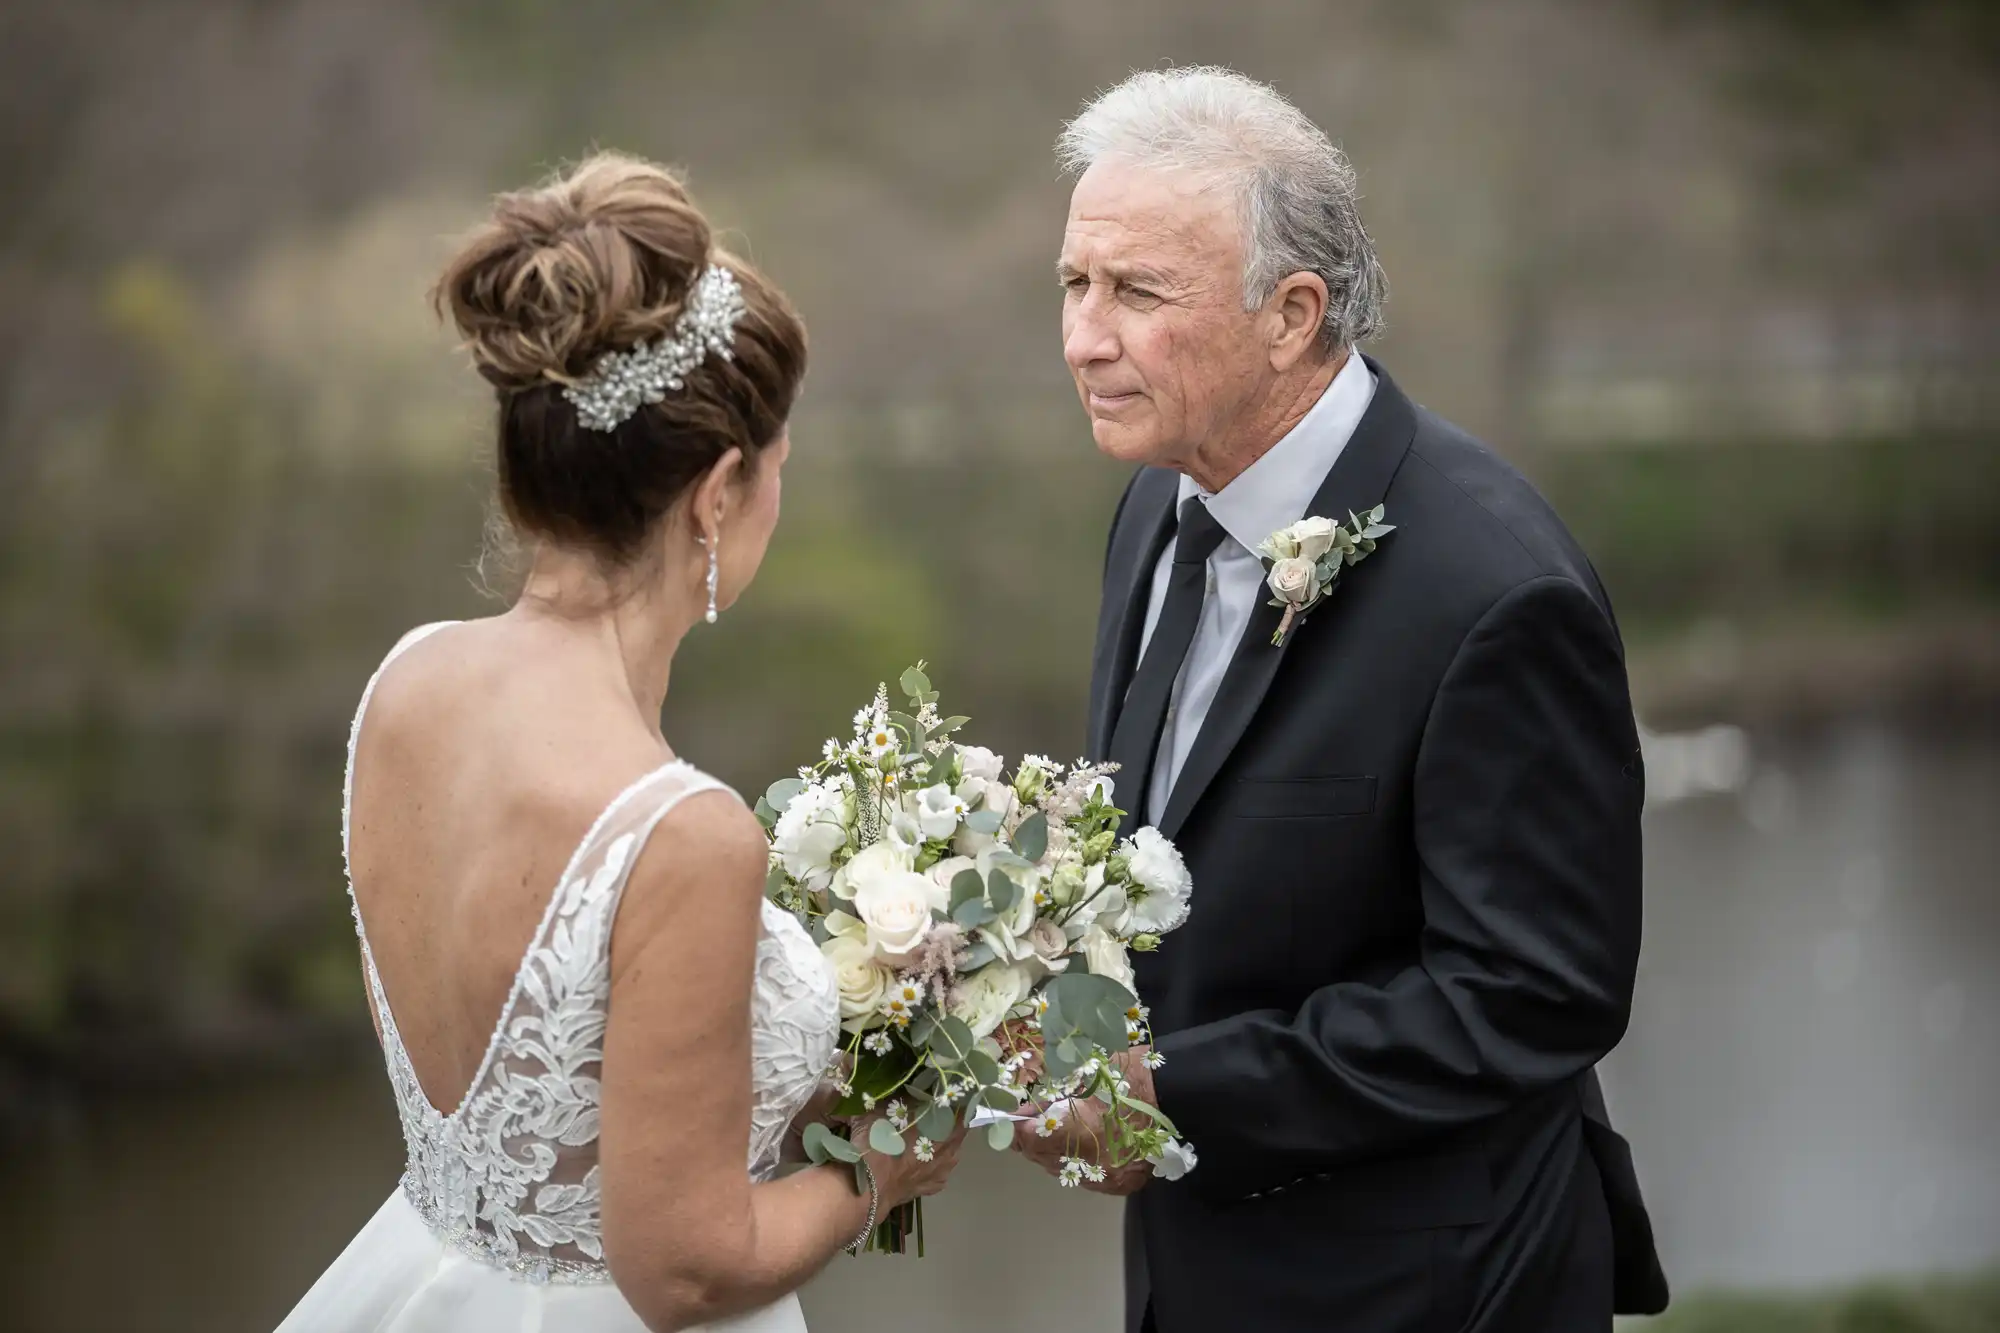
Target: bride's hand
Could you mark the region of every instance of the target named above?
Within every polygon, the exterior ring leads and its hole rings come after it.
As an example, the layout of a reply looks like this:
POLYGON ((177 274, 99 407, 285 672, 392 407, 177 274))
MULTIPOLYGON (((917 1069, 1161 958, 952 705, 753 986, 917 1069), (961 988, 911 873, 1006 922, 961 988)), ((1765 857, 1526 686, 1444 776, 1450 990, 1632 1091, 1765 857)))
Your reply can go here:
POLYGON ((782 1149, 783 1160, 795 1163, 809 1161, 803 1145, 803 1136, 811 1125, 817 1123, 838 1129, 836 1109, 842 1098, 840 1087, 851 1066, 850 1058, 843 1054, 833 1070, 825 1076, 805 1105, 793 1119, 787 1130, 782 1149))
POLYGON ((871 1124, 882 1116, 874 1115, 855 1122, 849 1140, 863 1155, 874 1174, 880 1209, 884 1212, 903 1203, 941 1192, 957 1164, 961 1146, 967 1131, 960 1125, 949 1138, 933 1145, 929 1162, 919 1160, 913 1145, 897 1156, 886 1156, 875 1151, 867 1145, 867 1132, 871 1124))
POLYGON ((792 1127, 794 1132, 802 1135, 806 1127, 814 1123, 833 1125, 839 1117, 834 1112, 843 1098, 842 1088, 853 1069, 853 1057, 842 1051, 831 1069, 824 1075, 813 1094, 795 1118, 792 1127))

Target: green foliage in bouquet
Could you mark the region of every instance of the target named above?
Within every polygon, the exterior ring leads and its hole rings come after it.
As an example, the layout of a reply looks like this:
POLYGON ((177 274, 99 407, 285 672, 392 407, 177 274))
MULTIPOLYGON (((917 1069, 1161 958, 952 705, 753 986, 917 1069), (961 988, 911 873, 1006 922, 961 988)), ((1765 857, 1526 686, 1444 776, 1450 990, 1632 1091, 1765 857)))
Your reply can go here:
MULTIPOLYGON (((1092 1160, 1066 1163, 1063 1184, 1075 1184, 1140 1159, 1164 1162, 1177 1175, 1193 1158, 1160 1111, 1132 1097, 1111 1056, 1150 1039, 1144 1009, 1133 990, 1129 950, 1150 948, 1185 919, 1191 886, 1178 852, 1152 828, 1122 840, 1107 767, 1028 757, 1008 776, 998 755, 953 739, 970 719, 938 714, 938 697, 920 663, 900 678, 907 709, 890 709, 886 687, 856 717, 852 739, 826 741, 821 762, 769 787, 756 811, 773 842, 767 894, 809 929, 837 974, 844 1032, 835 1118, 868 1122, 865 1141, 876 1153, 925 1157, 959 1129, 980 1130, 996 1151, 1008 1147, 1031 1101, 1047 1134, 1068 1117, 1058 1109, 1094 1097, 1111 1111, 1092 1160)), ((921 1215, 913 1204, 886 1218, 869 1248, 901 1253, 915 1234, 921 1254, 921 1215)), ((860 1151, 826 1125, 814 1125, 803 1139, 810 1160, 860 1162, 860 1151)))

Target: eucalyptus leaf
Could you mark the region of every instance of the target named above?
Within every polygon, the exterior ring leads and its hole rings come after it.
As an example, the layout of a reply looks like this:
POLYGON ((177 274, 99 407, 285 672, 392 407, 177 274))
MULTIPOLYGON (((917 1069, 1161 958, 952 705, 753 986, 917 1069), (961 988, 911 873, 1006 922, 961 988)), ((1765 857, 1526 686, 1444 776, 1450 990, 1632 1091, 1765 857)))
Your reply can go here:
POLYGON ((992 921, 995 915, 993 909, 986 904, 984 899, 969 899, 957 907, 951 914, 954 922, 963 928, 969 930, 975 929, 992 921))
MULTIPOLYGON (((925 786, 949 785, 950 775, 957 757, 956 748, 947 744, 932 760, 926 771, 925 786)), ((926 745, 941 733, 932 730, 925 738, 926 745)))
POLYGON ((983 1085, 993 1085, 998 1083, 1000 1075, 998 1062, 984 1050, 974 1049, 965 1056, 964 1062, 966 1070, 983 1085))
POLYGON ((767 897, 774 898, 789 884, 789 878, 781 865, 773 864, 768 871, 765 887, 765 893, 767 897))
POLYGON ((1046 815, 1038 810, 1022 822, 1017 828, 1011 840, 1015 851, 1031 862, 1038 862, 1046 852, 1048 839, 1048 825, 1046 815))
POLYGON ((936 1016, 927 1010, 913 1018, 906 1032, 907 1039, 912 1047, 920 1049, 928 1046, 936 1028, 936 1016))
POLYGON ((973 943, 967 949, 959 966, 960 972, 967 973, 975 971, 993 961, 996 956, 993 947, 981 939, 973 943))
POLYGON ((766 798, 760 796, 753 811, 754 815, 767 834, 773 830, 779 816, 780 812, 772 807, 766 798))
POLYGON ((1002 1119, 993 1122, 987 1126, 987 1142, 993 1151, 1005 1151, 1012 1143, 1016 1128, 1016 1121, 1002 1119))
POLYGON ((833 1131, 828 1125, 817 1121, 808 1125, 803 1136, 803 1146, 810 1159, 817 1164, 833 1160, 853 1163, 861 1161, 861 1154, 849 1141, 833 1131))
POLYGON ((868 1134, 869 1146, 875 1151, 889 1157, 901 1156, 905 1149, 905 1143, 903 1137, 887 1119, 878 1119, 871 1124, 868 1134))
POLYGON ((1045 1039, 1045 1045, 1050 1041, 1057 1040, 1074 1030, 1074 1025, 1067 1020, 1062 1010, 1060 993, 1052 987, 1043 987, 1042 996, 1045 1002, 1038 1026, 1045 1039))
POLYGON ((952 734, 966 725, 972 720, 968 716, 955 715, 942 720, 932 733, 934 737, 952 734))
POLYGON ((976 810, 964 817, 964 825, 974 833, 991 836, 998 832, 1004 820, 998 811, 988 810, 976 810))
POLYGON ((954 1128, 954 1114, 950 1105, 942 1102, 934 1102, 917 1117, 916 1125, 918 1132, 935 1143, 949 1138, 954 1128))
POLYGON ((976 1042, 970 1029, 963 1021, 954 1015, 946 1014, 939 1018, 931 1046, 933 1054, 941 1054, 950 1061, 961 1061, 976 1048, 976 1042))
POLYGON ((949 911, 955 913, 960 906, 966 902, 982 898, 984 890, 984 884, 976 869, 966 869, 957 873, 952 880, 950 887, 949 911))
POLYGON ((1093 1044, 1113 1052, 1124 1050, 1129 1045, 1125 1018, 1122 1011, 1110 1012, 1100 1006, 1092 1008, 1078 1023, 1080 1033, 1093 1044))
POLYGON ((908 715, 898 712, 890 712, 887 717, 892 726, 902 733, 905 739, 903 748, 906 753, 913 753, 921 747, 924 735, 923 729, 908 715))
POLYGON ((995 914, 1003 914, 1011 910, 1018 900, 1020 890, 1014 881, 997 869, 989 873, 987 884, 987 897, 995 914))
POLYGON ((779 780, 770 785, 764 794, 763 800, 776 812, 782 813, 789 803, 805 790, 807 783, 799 778, 794 777, 779 780))
POLYGON ((905 696, 919 699, 931 691, 931 682, 920 666, 913 666, 905 671, 898 682, 905 696))

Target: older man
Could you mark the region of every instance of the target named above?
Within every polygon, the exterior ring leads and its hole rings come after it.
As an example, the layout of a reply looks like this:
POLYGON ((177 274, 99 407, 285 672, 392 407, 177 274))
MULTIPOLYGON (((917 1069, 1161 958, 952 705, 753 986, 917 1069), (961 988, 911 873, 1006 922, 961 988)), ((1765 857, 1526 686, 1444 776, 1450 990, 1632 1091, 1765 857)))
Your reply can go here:
MULTIPOLYGON (((1406 398, 1382 367, 1354 351, 1379 325, 1384 277, 1358 216, 1353 169, 1325 135, 1271 89, 1226 70, 1196 68, 1140 73, 1099 98, 1065 129, 1059 148, 1077 179, 1060 257, 1065 353, 1101 451, 1139 467, 1111 524, 1093 672, 1091 751, 1121 764, 1120 803, 1179 842, 1196 879, 1193 919, 1139 966, 1163 1067, 1127 1064, 1137 1095, 1157 1103, 1199 1151, 1199 1167, 1176 1183, 1114 1172, 1101 1188, 1128 1195, 1128 1327, 1178 1333, 1219 1330, 1605 1330, 1615 1311, 1656 1311, 1667 1297, 1626 1143, 1609 1128, 1593 1068, 1625 1031, 1639 947, 1643 775, 1618 631, 1605 592, 1586 558, 1534 487, 1483 445, 1406 398), (1381 504, 1392 532, 1282 635, 1257 546, 1307 516, 1347 522, 1381 504)), ((1051 1166, 1060 1141, 1021 1137, 1022 1150, 1051 1166)))

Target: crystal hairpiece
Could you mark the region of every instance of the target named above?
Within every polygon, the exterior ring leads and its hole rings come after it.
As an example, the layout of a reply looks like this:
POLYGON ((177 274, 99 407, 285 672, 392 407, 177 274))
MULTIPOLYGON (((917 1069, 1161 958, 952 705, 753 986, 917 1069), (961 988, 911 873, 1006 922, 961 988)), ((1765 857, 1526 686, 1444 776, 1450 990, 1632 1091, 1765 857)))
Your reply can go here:
POLYGON ((711 352, 732 361, 735 325, 748 310, 737 277, 722 264, 711 263, 694 284, 687 304, 668 336, 652 344, 639 343, 627 351, 607 353, 587 376, 565 389, 563 396, 577 408, 580 424, 593 431, 610 432, 635 415, 642 405, 661 402, 667 392, 683 389, 686 375, 700 365, 711 352))

